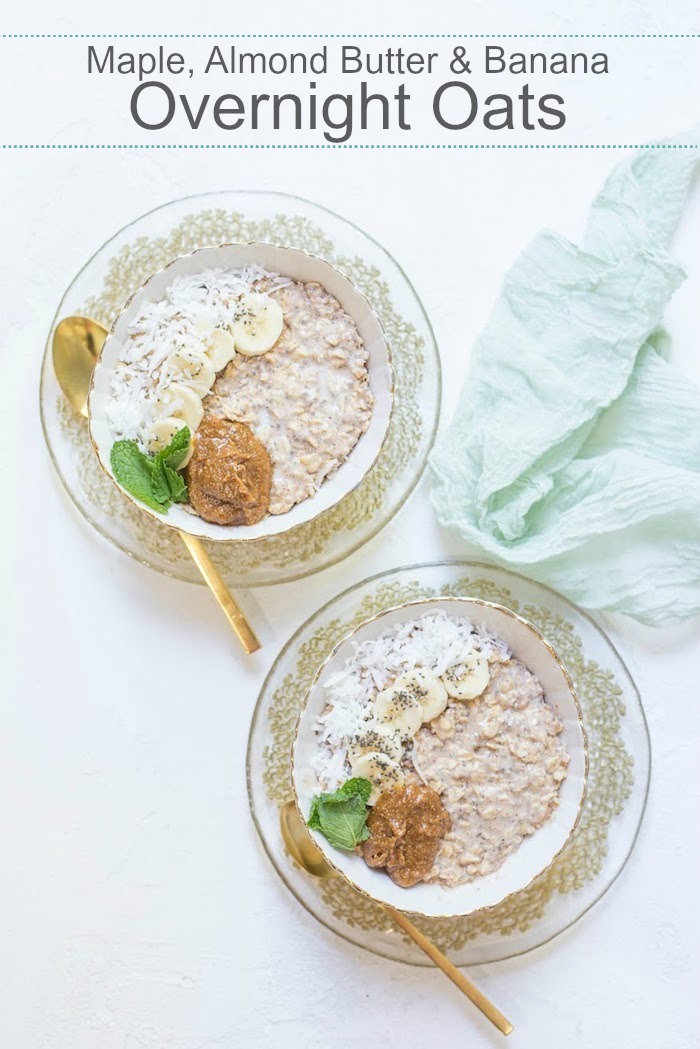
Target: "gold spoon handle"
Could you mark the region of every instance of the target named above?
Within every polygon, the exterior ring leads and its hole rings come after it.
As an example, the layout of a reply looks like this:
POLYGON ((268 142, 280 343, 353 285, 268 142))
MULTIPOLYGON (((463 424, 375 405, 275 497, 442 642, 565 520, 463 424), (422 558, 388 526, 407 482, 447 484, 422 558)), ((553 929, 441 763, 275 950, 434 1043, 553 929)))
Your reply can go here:
POLYGON ((433 961, 445 974, 477 1007, 497 1028, 503 1035, 509 1035, 513 1030, 513 1026, 506 1018, 466 976, 463 972, 450 962, 444 954, 400 912, 384 903, 385 910, 392 919, 433 961))
POLYGON ((215 566, 201 540, 180 530, 179 534, 203 577, 216 599, 247 654, 251 654, 260 648, 260 643, 244 615, 215 566))

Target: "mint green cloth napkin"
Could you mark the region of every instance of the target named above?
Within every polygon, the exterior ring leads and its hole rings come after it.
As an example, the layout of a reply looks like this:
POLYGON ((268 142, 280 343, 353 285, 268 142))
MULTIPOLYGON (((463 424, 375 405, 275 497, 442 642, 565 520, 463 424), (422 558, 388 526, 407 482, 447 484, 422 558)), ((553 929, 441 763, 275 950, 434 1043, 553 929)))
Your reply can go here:
POLYGON ((695 149, 647 149, 615 169, 593 204, 581 248, 549 230, 538 234, 508 272, 488 325, 478 338, 455 418, 430 456, 434 479, 432 499, 439 518, 491 558, 556 588, 584 607, 622 612, 654 626, 670 623, 700 612, 700 392, 666 361, 664 336, 658 330, 664 307, 686 275, 667 250, 700 156, 696 135, 684 137, 695 149))

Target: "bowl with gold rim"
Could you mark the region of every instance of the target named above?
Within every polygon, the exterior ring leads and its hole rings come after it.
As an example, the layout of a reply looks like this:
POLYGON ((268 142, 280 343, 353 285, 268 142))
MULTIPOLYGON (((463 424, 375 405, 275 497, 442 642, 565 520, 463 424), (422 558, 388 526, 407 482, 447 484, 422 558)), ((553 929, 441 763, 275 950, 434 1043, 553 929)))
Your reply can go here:
POLYGON ((371 470, 386 439, 393 405, 393 377, 391 355, 381 323, 366 298, 345 274, 321 258, 298 249, 257 242, 204 247, 170 262, 137 289, 114 320, 93 373, 88 406, 90 439, 103 469, 125 495, 147 513, 174 529, 217 542, 252 540, 282 534, 325 513, 357 487, 371 470), (174 455, 172 440, 187 425, 190 446, 174 455))
POLYGON ((567 846, 581 817, 588 772, 587 738, 578 700, 568 671, 552 645, 531 623, 506 607, 483 600, 458 597, 424 599, 389 608, 360 624, 335 646, 316 671, 297 722, 291 758, 291 776, 298 809, 328 863, 356 889, 376 901, 423 916, 462 916, 496 905, 533 882, 567 846))

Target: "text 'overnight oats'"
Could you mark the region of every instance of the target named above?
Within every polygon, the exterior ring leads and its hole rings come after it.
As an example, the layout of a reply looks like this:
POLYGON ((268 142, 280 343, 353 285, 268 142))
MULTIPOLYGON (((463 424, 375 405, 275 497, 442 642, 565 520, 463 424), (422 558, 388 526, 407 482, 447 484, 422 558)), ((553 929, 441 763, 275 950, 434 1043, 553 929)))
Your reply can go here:
POLYGON ((359 643, 343 667, 325 682, 325 705, 316 722, 317 749, 312 768, 320 788, 309 813, 308 825, 324 834, 335 848, 357 850, 369 866, 384 869, 397 884, 407 888, 422 881, 451 888, 496 872, 523 840, 544 825, 555 811, 570 759, 561 737, 563 725, 546 699, 540 681, 510 650, 502 639, 462 618, 439 611, 387 629, 376 638, 359 643))
POLYGON ((121 357, 113 372, 107 418, 115 440, 110 458, 116 481, 147 505, 164 513, 178 501, 204 520, 223 525, 254 525, 269 514, 280 516, 316 494, 324 482, 347 460, 370 423, 373 407, 368 370, 368 355, 356 324, 334 296, 317 282, 300 282, 250 264, 242 269, 211 269, 195 275, 176 277, 159 300, 144 303, 131 323, 121 357))

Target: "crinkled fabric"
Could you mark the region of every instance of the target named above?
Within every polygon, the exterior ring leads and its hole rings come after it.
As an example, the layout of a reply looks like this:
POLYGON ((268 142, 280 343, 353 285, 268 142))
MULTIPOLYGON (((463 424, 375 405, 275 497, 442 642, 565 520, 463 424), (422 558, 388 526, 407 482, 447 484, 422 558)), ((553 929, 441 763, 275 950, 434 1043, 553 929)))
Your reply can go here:
POLYGON ((700 392, 668 362, 660 325, 664 308, 686 275, 667 250, 700 158, 697 135, 693 149, 648 149, 616 168, 593 203, 581 247, 548 230, 538 234, 508 272, 490 320, 477 341, 456 415, 432 453, 432 499, 441 523, 456 529, 490 558, 554 587, 584 607, 620 612, 651 625, 665 625, 700 612, 700 392))

